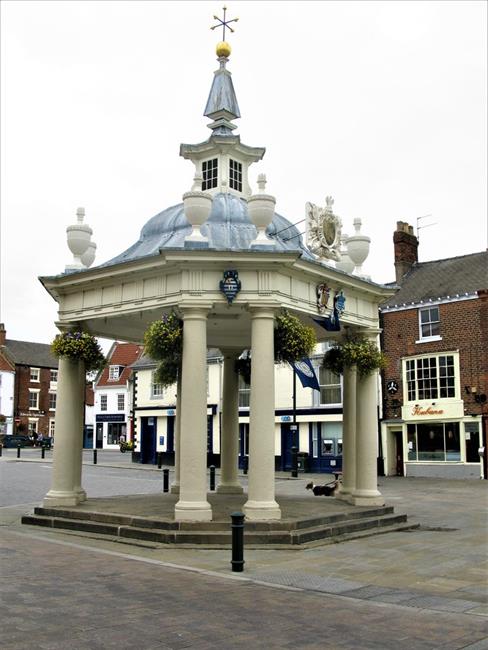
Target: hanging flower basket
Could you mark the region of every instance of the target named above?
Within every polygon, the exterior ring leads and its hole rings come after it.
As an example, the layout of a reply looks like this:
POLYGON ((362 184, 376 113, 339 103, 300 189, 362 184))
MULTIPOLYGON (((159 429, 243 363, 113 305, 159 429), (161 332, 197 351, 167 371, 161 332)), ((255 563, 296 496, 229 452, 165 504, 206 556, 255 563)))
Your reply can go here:
MULTIPOLYGON (((298 317, 292 315, 284 309, 283 312, 276 317, 276 325, 274 331, 274 357, 275 363, 293 363, 311 355, 317 343, 316 335, 313 328, 302 324, 298 317)), ((241 375, 244 381, 250 385, 251 373, 251 359, 248 353, 249 356, 236 360, 236 372, 241 375)))
POLYGON ((51 345, 51 349, 54 355, 59 358, 61 357, 85 362, 85 370, 88 372, 101 369, 106 364, 106 359, 96 338, 86 332, 78 331, 68 331, 57 335, 51 345))
POLYGON ((144 335, 144 350, 146 354, 159 363, 155 373, 155 381, 164 387, 168 387, 177 381, 179 371, 181 367, 183 339, 183 322, 174 311, 169 314, 164 316, 159 320, 152 323, 147 329, 144 335))
POLYGON ((276 317, 276 326, 274 332, 274 355, 276 363, 293 363, 311 355, 317 343, 316 335, 313 328, 302 324, 299 318, 291 314, 284 309, 283 312, 276 317))
POLYGON ((360 336, 354 336, 336 344, 325 353, 323 360, 323 366, 337 374, 343 373, 344 367, 356 365, 358 372, 360 376, 367 376, 375 370, 379 370, 384 369, 387 365, 387 358, 378 348, 376 344, 372 341, 360 336))

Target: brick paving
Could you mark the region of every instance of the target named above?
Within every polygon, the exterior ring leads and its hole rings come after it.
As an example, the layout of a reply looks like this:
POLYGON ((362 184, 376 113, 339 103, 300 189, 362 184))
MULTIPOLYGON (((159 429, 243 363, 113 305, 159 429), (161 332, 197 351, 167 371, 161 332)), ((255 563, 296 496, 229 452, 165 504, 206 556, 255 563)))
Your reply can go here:
MULTIPOLYGON (((229 551, 206 549, 175 549, 156 544, 128 544, 82 535, 19 525, 19 517, 29 509, 20 507, 0 511, 0 570, 3 624, 0 639, 2 650, 130 647, 139 650, 179 648, 257 648, 384 649, 488 650, 488 614, 487 481, 379 478, 379 486, 388 503, 420 525, 417 530, 375 536, 332 545, 298 550, 246 549, 244 574, 231 574, 229 551)), ((293 481, 278 474, 277 497, 302 493, 310 474, 293 481)), ((321 499, 310 496, 316 508, 321 499)))
POLYGON ((270 648, 337 649, 406 649, 410 650, 486 648, 488 627, 486 618, 463 613, 437 612, 307 591, 290 590, 254 583, 248 580, 184 571, 113 554, 102 553, 82 547, 38 538, 7 529, 3 531, 0 549, 2 556, 2 619, 1 646, 3 650, 24 650, 36 648, 43 650, 94 650, 109 648, 147 650, 270 648))

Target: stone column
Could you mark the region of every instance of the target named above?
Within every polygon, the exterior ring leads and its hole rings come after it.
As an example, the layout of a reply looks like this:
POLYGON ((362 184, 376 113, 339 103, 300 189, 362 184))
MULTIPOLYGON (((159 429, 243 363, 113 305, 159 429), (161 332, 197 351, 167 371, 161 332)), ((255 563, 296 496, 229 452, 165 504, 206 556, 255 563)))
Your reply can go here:
POLYGON ((275 426, 274 422, 275 410, 274 377, 274 311, 270 308, 261 307, 252 310, 251 338, 252 342, 251 355, 252 359, 251 376, 249 453, 248 500, 244 506, 244 512, 249 520, 281 519, 281 510, 275 499, 275 486, 274 482, 275 466, 275 426))
POLYGON ((75 443, 73 446, 75 477, 75 491, 77 492, 79 501, 81 502, 85 501, 87 497, 86 492, 82 486, 82 470, 83 448, 83 430, 85 418, 85 390, 86 378, 85 363, 80 360, 78 369, 79 375, 79 412, 78 414, 79 422, 76 426, 78 433, 75 437, 75 443))
POLYGON ((235 370, 235 362, 242 350, 234 349, 222 349, 224 357, 223 381, 222 420, 221 443, 221 474, 220 483, 217 488, 218 493, 242 493, 243 489, 238 480, 239 412, 239 395, 238 391, 239 383, 239 378, 235 370))
POLYGON ((80 403, 81 399, 80 384, 80 362, 61 357, 59 363, 57 390, 57 400, 55 420, 55 441, 53 455, 51 488, 44 498, 45 507, 61 505, 69 506, 78 504, 82 498, 81 487, 81 459, 77 459, 81 452, 82 426, 80 403))
POLYGON ((358 378, 357 387, 357 422, 356 445, 356 486, 351 495, 351 503, 355 505, 384 505, 385 500, 377 488, 377 458, 378 440, 377 389, 378 373, 375 371, 365 376, 358 378))
POLYGON ((342 485, 336 497, 347 500, 356 487, 356 430, 357 422, 356 402, 357 370, 356 366, 345 366, 343 374, 343 431, 342 435, 343 441, 343 468, 342 485))
POLYGON ((181 371, 178 375, 177 385, 176 406, 175 428, 174 435, 174 449, 175 453, 174 470, 174 481, 171 487, 171 494, 179 494, 180 486, 180 442, 181 420, 181 371))
POLYGON ((199 307, 187 307, 182 309, 184 325, 183 330, 183 359, 182 363, 180 441, 180 498, 175 507, 175 521, 208 521, 212 519, 212 511, 207 499, 206 483, 207 423, 206 344, 207 309, 199 307))

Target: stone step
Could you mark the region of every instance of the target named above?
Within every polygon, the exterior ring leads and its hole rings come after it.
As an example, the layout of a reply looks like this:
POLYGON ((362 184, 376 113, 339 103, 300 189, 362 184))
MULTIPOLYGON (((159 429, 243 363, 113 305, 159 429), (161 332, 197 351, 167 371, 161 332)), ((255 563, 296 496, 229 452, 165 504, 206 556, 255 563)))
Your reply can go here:
MULTIPOLYGON (((104 515, 101 522, 85 515, 98 513, 77 513, 85 516, 74 518, 68 516, 71 512, 52 509, 40 509, 44 514, 23 515, 22 520, 24 524, 95 534, 162 544, 200 546, 231 547, 231 524, 222 522, 199 522, 199 528, 183 526, 179 528, 171 528, 140 526, 140 518, 121 516, 104 515), (216 523, 220 526, 211 526, 216 523)), ((284 522, 260 522, 269 525, 266 529, 262 527, 256 529, 246 523, 244 530, 244 544, 251 546, 299 546, 319 541, 339 541, 366 531, 372 534, 407 526, 407 516, 402 514, 395 515, 389 507, 388 513, 370 517, 360 516, 345 517, 337 521, 317 524, 318 518, 308 519, 313 525, 283 529, 276 525, 284 522)), ((190 522, 179 522, 186 525, 190 522)))

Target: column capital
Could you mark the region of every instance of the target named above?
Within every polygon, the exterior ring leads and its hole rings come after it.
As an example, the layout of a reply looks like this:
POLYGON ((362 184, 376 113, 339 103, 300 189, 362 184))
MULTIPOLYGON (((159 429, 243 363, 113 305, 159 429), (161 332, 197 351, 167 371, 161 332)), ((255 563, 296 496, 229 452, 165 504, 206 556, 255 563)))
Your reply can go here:
POLYGON ((275 318, 275 317, 282 307, 273 303, 251 303, 248 305, 248 309, 251 315, 251 319, 260 318, 275 318))
POLYGON ((193 303, 185 303, 178 306, 178 310, 181 314, 183 320, 196 319, 207 319, 209 313, 213 306, 213 303, 207 302, 197 302, 193 303))

